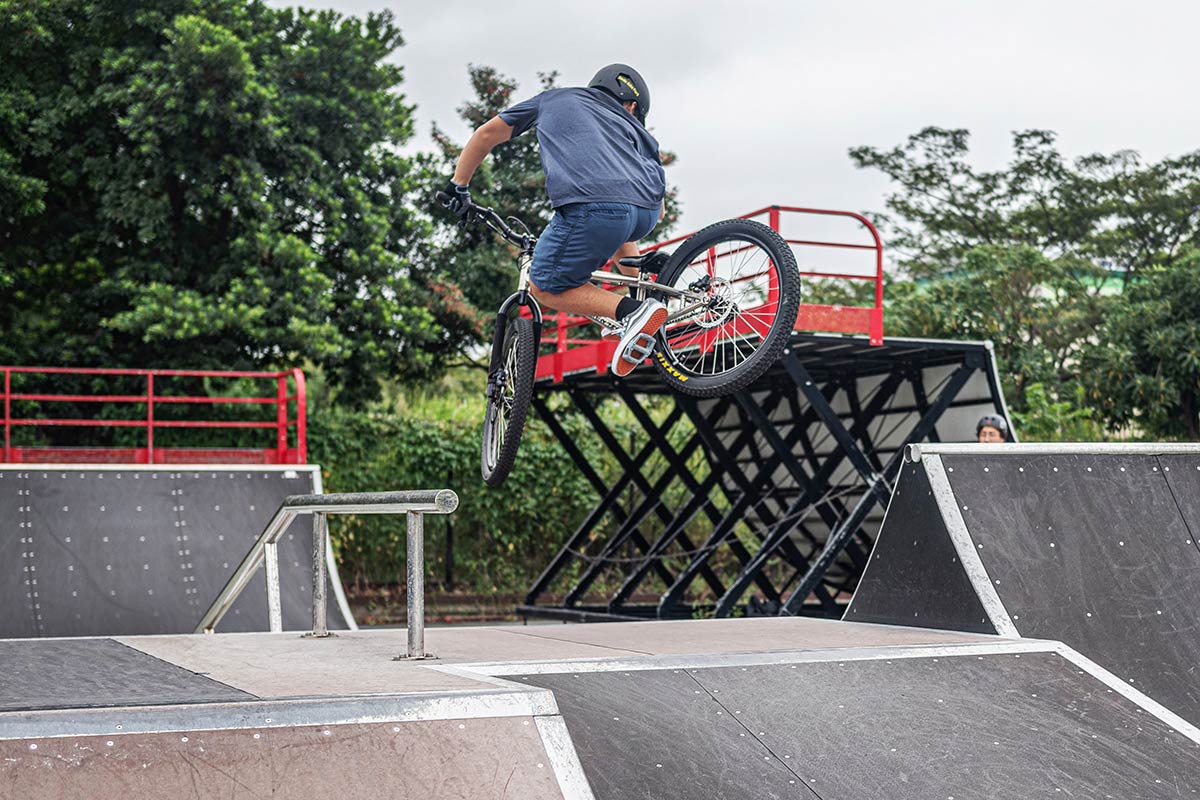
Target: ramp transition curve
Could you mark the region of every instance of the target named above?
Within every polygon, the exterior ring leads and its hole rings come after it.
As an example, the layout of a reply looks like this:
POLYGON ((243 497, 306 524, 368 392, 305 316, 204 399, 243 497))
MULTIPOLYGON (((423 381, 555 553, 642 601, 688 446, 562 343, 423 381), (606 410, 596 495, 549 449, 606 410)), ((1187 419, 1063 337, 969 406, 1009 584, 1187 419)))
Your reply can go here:
MULTIPOLYGON (((320 492, 320 472, 317 466, 157 466, 0 465, 0 608, 0 638, 191 633, 286 495, 320 492)), ((312 524, 304 520, 296 522, 279 543, 280 584, 284 629, 305 631, 311 627, 312 524)), ((265 581, 256 577, 221 623, 221 632, 269 629, 265 581)), ((334 564, 330 559, 329 622, 334 629, 353 626, 334 564)))
POLYGON ((1061 640, 1194 724, 1200 722, 1200 457, 1200 446, 1182 445, 912 445, 908 451, 874 551, 845 619, 1061 640))

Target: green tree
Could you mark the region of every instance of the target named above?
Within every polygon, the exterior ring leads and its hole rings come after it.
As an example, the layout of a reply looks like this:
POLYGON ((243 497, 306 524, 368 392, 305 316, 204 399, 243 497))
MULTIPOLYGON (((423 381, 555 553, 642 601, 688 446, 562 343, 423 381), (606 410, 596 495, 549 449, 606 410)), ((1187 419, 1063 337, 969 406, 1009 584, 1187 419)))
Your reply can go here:
POLYGON ((1100 408, 1113 429, 1135 423, 1144 433, 1157 438, 1183 438, 1200 442, 1200 304, 1200 250, 1193 249, 1161 267, 1144 271, 1125 293, 1125 301, 1116 307, 1083 359, 1090 402, 1100 408))
MULTIPOLYGON (((490 336, 490 324, 499 305, 515 288, 514 254, 510 246, 498 240, 491 231, 481 226, 461 229, 445 216, 437 215, 437 240, 443 244, 423 267, 426 284, 446 292, 459 291, 474 314, 480 341, 490 336)), ((529 132, 494 149, 471 181, 472 194, 476 201, 496 209, 503 216, 513 215, 523 220, 536 235, 550 222, 552 211, 544 189, 545 181, 535 134, 529 132)), ((460 117, 472 130, 523 98, 516 82, 488 66, 472 65, 468 72, 474 96, 457 109, 460 117)), ((461 144, 456 143, 437 124, 432 128, 437 151, 428 164, 434 176, 426 189, 430 197, 445 184, 461 151, 461 144)), ((662 239, 679 217, 679 204, 676 189, 668 187, 667 214, 646 240, 662 239)), ((558 87, 558 72, 540 73, 540 91, 558 87)), ((667 166, 675 162, 674 154, 663 150, 662 159, 667 166)))
POLYGON ((1126 278, 1151 265, 1171 262, 1185 249, 1196 244, 1200 226, 1200 152, 1145 165, 1133 151, 1091 155, 1069 163, 1056 149, 1056 134, 1041 129, 1013 133, 1013 156, 1006 168, 994 171, 980 170, 968 163, 970 134, 966 130, 928 127, 909 137, 905 144, 886 150, 870 147, 851 148, 850 157, 857 167, 879 169, 899 186, 885 201, 890 213, 879 218, 889 232, 890 243, 901 252, 900 264, 916 277, 938 276, 958 270, 967 252, 980 245, 1031 246, 1050 258, 1074 256, 1124 269, 1126 278))
POLYGON ((0 7, 0 222, 0 361, 45 365, 230 368, 278 366, 309 362, 322 366, 348 401, 376 396, 380 377, 416 378, 439 368, 434 353, 445 332, 435 324, 440 301, 408 280, 412 254, 420 254, 430 229, 404 202, 417 185, 417 168, 396 151, 412 134, 412 108, 398 91, 403 71, 383 60, 403 44, 400 32, 386 12, 358 19, 337 14, 272 8, 257 0, 154 0, 130 5, 80 0, 8 0, 0 7))
POLYGON ((908 281, 888 284, 888 332, 892 335, 992 341, 1007 394, 1017 410, 1024 410, 1026 393, 1031 384, 1039 384, 1056 395, 1059 387, 1073 381, 1082 345, 1094 333, 1112 299, 1092 293, 1089 285, 1101 270, 1081 260, 1064 257, 1050 260, 1031 245, 1012 247, 995 245, 972 248, 963 255, 960 268, 951 276, 924 284, 908 281))

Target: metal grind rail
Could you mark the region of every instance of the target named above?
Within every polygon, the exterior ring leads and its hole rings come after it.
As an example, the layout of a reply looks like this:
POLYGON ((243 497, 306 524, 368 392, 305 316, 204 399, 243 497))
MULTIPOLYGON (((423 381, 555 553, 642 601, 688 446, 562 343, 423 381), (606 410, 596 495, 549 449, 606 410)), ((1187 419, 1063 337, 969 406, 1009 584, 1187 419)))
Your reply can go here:
POLYGON ((280 593, 277 542, 295 519, 302 514, 313 514, 313 596, 311 637, 328 637, 326 593, 327 578, 326 559, 329 514, 405 514, 407 518, 407 652, 405 658, 419 659, 427 657, 424 648, 424 531, 423 518, 425 514, 449 514, 458 507, 458 495, 450 489, 387 492, 299 495, 287 497, 196 627, 194 633, 212 633, 245 588, 260 565, 265 565, 270 631, 283 631, 280 593))

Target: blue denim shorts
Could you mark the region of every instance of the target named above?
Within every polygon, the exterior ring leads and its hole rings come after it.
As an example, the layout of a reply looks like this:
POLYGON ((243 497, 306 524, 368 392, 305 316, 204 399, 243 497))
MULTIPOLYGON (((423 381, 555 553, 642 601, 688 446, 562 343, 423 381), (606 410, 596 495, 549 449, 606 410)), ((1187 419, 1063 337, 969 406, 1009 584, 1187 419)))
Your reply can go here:
POLYGON ((603 265, 622 244, 644 238, 654 227, 658 218, 657 210, 616 202, 571 203, 557 208, 551 221, 539 239, 534 252, 530 275, 534 286, 548 293, 557 294, 581 286, 589 280, 591 273, 603 265))

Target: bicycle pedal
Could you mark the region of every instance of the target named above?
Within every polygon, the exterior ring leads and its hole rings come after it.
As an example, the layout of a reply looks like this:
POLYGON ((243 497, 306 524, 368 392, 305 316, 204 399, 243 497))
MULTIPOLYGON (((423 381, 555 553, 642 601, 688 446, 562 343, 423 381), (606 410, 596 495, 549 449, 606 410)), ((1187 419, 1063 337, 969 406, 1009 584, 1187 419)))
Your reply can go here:
POLYGON ((639 335, 630 345, 622 356, 623 360, 635 365, 639 365, 652 354, 655 348, 655 336, 643 333, 639 335))

